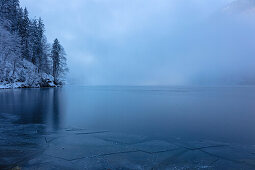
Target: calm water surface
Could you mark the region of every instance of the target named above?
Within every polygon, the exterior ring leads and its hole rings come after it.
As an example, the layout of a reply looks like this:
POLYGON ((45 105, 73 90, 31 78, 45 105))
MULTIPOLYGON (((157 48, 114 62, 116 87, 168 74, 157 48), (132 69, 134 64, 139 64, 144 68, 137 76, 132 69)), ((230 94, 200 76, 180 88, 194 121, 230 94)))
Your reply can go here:
POLYGON ((255 144, 255 87, 88 87, 68 86, 63 88, 47 89, 28 89, 0 90, 0 113, 9 114, 17 117, 15 124, 41 124, 45 125, 45 131, 50 130, 58 131, 64 128, 82 128, 94 130, 105 130, 130 134, 137 134, 160 139, 175 138, 194 140, 207 139, 217 141, 245 144, 255 144))

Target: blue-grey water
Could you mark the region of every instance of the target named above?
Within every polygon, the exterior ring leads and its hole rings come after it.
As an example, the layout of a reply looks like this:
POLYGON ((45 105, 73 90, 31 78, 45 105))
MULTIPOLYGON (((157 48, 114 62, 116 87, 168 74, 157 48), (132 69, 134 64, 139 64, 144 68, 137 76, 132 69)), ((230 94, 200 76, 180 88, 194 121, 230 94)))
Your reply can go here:
POLYGON ((18 125, 25 127, 41 126, 40 131, 49 132, 57 132, 67 128, 72 129, 86 129, 94 131, 108 131, 113 133, 145 136, 152 139, 162 140, 166 140, 174 138, 189 141, 207 140, 244 145, 255 145, 255 87, 141 87, 101 86, 90 87, 74 86, 68 86, 61 88, 29 89, 20 89, 0 90, 0 121, 5 122, 6 119, 14 119, 11 122, 12 129, 5 131, 3 126, 7 126, 2 123, 2 131, 6 134, 1 136, 2 140, 8 138, 8 135, 14 133, 20 133, 25 131, 15 131, 15 127, 18 125))
POLYGON ((55 130, 62 128, 74 127, 92 129, 97 129, 142 134, 165 138, 174 136, 182 138, 187 138, 200 139, 207 138, 217 140, 239 143, 255 144, 255 87, 78 87, 68 87, 52 89, 26 89, 4 90, 0 90, 0 113, 9 113, 18 116, 18 123, 25 124, 45 124, 47 128, 51 128, 55 130))

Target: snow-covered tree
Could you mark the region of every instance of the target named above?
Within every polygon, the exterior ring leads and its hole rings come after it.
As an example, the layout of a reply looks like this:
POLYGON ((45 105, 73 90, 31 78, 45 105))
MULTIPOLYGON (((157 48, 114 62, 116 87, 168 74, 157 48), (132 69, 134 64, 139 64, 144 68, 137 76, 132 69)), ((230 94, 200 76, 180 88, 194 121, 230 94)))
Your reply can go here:
POLYGON ((11 28, 10 26, 11 30, 9 30, 13 32, 17 31, 18 21, 20 16, 19 13, 19 8, 20 10, 19 4, 19 0, 0 0, 0 16, 5 18, 11 22, 11 28))
POLYGON ((41 18, 31 20, 29 17, 28 11, 25 7, 24 11, 19 5, 19 0, 0 0, 0 85, 5 84, 17 87, 14 83, 19 84, 19 87, 37 87, 54 86, 54 81, 57 84, 62 84, 64 73, 67 71, 65 53, 63 47, 56 40, 51 49, 51 45, 47 43, 47 39, 45 35, 45 31, 44 24, 41 18), (52 75, 55 75, 54 79, 52 75))
POLYGON ((12 34, 4 28, 4 27, 1 23, 0 28, 0 80, 1 82, 5 81, 9 81, 13 82, 16 78, 15 74, 17 67, 18 62, 20 62, 20 40, 17 34, 12 34))
POLYGON ((66 58, 65 56, 66 54, 63 47, 62 46, 59 42, 58 39, 55 39, 53 44, 51 54, 53 62, 53 75, 55 84, 61 84, 63 83, 63 79, 65 75, 68 70, 66 62, 66 58))
POLYGON ((30 55, 31 53, 29 49, 29 33, 30 35, 29 31, 30 21, 28 16, 28 12, 26 8, 25 7, 22 19, 21 26, 19 34, 21 38, 21 46, 22 50, 21 48, 22 57, 30 61, 31 61, 31 57, 30 55))

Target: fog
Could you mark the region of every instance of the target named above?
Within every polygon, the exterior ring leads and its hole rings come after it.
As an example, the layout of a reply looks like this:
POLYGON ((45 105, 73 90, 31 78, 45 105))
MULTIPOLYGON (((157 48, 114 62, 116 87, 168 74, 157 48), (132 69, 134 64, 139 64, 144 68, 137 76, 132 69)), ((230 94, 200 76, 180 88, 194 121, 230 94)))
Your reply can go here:
POLYGON ((240 0, 236 1, 228 0, 106 0, 21 0, 21 4, 31 11, 30 16, 41 16, 45 22, 48 40, 52 41, 57 36, 65 48, 70 70, 68 77, 68 84, 97 85, 241 85, 250 85, 255 84, 255 25, 253 21, 255 16, 255 5, 254 0, 240 0))

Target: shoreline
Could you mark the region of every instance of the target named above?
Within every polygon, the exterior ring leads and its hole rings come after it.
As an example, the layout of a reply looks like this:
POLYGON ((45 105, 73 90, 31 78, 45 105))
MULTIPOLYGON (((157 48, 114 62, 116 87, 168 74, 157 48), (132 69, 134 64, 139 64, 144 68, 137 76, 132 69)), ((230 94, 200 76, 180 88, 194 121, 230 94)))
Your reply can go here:
POLYGON ((46 86, 39 86, 41 85, 33 86, 29 86, 25 84, 20 82, 15 82, 17 83, 9 84, 0 85, 0 89, 21 89, 36 88, 50 88, 61 87, 60 85, 56 85, 53 83, 51 83, 46 86))

